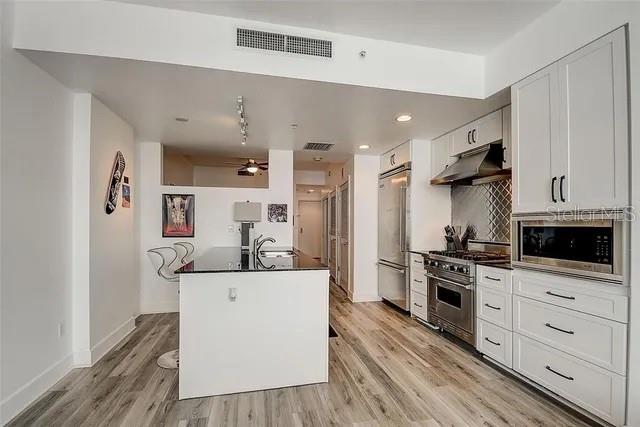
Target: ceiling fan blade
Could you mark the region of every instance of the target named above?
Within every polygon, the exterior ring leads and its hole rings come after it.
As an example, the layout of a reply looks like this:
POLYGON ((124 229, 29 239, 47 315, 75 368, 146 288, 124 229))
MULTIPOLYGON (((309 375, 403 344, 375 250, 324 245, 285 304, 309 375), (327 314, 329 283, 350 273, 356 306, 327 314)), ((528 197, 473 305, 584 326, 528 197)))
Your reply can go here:
POLYGON ((268 165, 268 162, 258 162, 260 163, 256 163, 261 166, 266 165, 268 165))
POLYGON ((260 165, 257 167, 261 170, 268 170, 268 167, 267 167, 260 165))

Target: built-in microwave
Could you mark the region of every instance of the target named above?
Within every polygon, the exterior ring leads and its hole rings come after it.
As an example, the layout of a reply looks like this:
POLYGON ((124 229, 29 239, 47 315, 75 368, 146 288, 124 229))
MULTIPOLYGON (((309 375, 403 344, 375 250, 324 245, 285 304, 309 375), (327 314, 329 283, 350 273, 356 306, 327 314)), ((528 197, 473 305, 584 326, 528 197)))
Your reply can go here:
POLYGON ((577 214, 560 214, 540 216, 513 216, 512 235, 514 240, 512 250, 512 262, 513 266, 617 283, 626 283, 626 268, 628 253, 628 220, 621 214, 606 214, 581 213, 577 214))

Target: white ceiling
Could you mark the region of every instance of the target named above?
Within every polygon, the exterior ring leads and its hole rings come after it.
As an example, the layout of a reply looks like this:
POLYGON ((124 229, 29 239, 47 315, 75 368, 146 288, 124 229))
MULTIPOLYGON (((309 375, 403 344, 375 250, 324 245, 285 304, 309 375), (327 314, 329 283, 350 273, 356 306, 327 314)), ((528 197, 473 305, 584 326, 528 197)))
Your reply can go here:
POLYGON ((509 91, 505 90, 486 100, 479 100, 336 84, 138 61, 48 52, 28 51, 26 55, 64 84, 74 90, 91 92, 134 127, 138 140, 160 141, 172 146, 217 153, 221 155, 244 157, 262 156, 268 148, 296 150, 295 161, 311 161, 314 156, 323 156, 323 162, 339 162, 358 152, 359 144, 370 144, 372 154, 381 153, 410 138, 432 138, 509 103, 509 91), (241 146, 235 98, 240 95, 244 97, 249 136, 247 146, 241 146), (330 152, 299 151, 307 141, 325 141, 337 144, 330 152), (394 118, 401 113, 411 113, 414 119, 407 123, 397 123, 394 118), (175 117, 188 117, 190 122, 182 123, 175 121, 175 117), (298 123, 297 129, 292 130, 291 123, 298 123))
POLYGON ((289 1, 264 0, 260 1, 237 0, 233 1, 201 0, 120 0, 127 2, 266 22, 274 24, 289 25, 391 41, 477 54, 485 54, 556 4, 558 0, 537 0, 533 1, 519 0, 458 0, 438 1, 424 0, 368 1, 359 0, 341 1, 336 0, 318 1, 303 0, 289 1))

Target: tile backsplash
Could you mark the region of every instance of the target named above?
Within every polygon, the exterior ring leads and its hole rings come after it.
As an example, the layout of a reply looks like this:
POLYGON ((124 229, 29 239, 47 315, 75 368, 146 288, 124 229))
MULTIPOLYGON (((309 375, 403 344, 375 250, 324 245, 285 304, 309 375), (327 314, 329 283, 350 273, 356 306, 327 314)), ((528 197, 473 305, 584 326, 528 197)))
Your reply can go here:
POLYGON ((511 178, 478 185, 469 186, 455 185, 451 187, 452 209, 452 225, 462 227, 462 233, 470 223, 475 227, 477 232, 475 239, 510 243, 510 227, 512 183, 511 178))

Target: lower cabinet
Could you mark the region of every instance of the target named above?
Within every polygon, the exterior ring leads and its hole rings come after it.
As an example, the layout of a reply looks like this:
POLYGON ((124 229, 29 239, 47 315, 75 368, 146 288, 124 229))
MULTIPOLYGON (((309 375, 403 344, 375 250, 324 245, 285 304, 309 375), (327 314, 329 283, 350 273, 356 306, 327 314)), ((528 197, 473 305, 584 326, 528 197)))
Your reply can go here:
POLYGON ((522 335, 513 333, 513 370, 552 391, 608 422, 618 426, 624 425, 625 409, 625 394, 626 382, 625 377, 599 367, 522 335))
POLYGON ((427 300, 426 296, 412 290, 411 293, 411 314, 425 321, 427 320, 427 300))
POLYGON ((477 350, 497 362, 509 368, 512 368, 512 332, 481 319, 477 319, 477 323, 476 346, 477 350))

